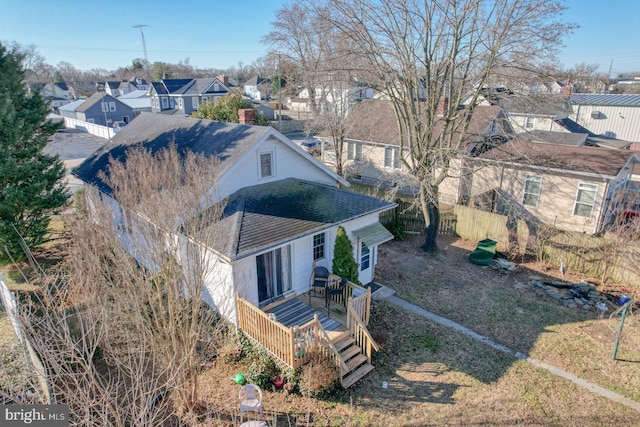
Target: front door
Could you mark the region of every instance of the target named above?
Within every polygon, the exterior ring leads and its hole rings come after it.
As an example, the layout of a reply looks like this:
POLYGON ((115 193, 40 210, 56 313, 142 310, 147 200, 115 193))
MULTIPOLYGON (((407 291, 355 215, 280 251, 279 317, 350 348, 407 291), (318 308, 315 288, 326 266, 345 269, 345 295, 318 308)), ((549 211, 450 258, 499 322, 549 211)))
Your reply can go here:
POLYGON ((361 281, 365 284, 369 283, 372 280, 373 276, 375 257, 375 251, 376 247, 369 248, 363 241, 359 240, 359 276, 361 281))
POLYGON ((291 274, 290 247, 286 246, 264 254, 256 256, 259 301, 259 303, 269 302, 274 300, 281 296, 292 288, 291 281, 291 274))

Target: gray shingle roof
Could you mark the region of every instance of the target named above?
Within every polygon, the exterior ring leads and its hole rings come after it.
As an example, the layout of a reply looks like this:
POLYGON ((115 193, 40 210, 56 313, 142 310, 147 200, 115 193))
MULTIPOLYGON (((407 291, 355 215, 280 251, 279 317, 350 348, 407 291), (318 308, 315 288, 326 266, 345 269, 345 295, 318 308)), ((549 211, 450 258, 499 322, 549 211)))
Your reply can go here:
POLYGON ((233 194, 227 199, 222 219, 214 225, 215 229, 211 229, 201 235, 218 236, 214 241, 205 242, 212 248, 230 259, 239 259, 274 246, 280 245, 297 238, 319 232, 325 229, 368 214, 391 209, 396 204, 373 197, 328 185, 319 184, 295 178, 288 179, 247 187, 233 194))
POLYGON ((525 139, 529 139, 534 142, 542 142, 574 146, 579 146, 584 145, 589 135, 588 133, 580 133, 560 132, 540 130, 533 130, 516 135, 520 138, 525 139))
POLYGON ((207 156, 218 156, 220 163, 220 175, 233 164, 241 155, 263 137, 274 130, 269 127, 244 125, 149 113, 142 113, 115 136, 111 141, 74 169, 74 175, 86 182, 96 186, 102 191, 108 194, 112 191, 99 176, 101 172, 108 173, 109 157, 119 160, 125 160, 127 149, 133 146, 142 146, 153 152, 160 150, 174 144, 179 152, 189 151, 207 156))
POLYGON ((571 111, 571 106, 565 96, 537 96, 525 97, 513 95, 514 96, 505 96, 497 98, 497 102, 508 114, 519 115, 535 115, 556 117, 560 119, 566 117, 571 111))
POLYGON ((634 154, 633 151, 584 146, 578 147, 554 144, 537 143, 520 139, 511 141, 480 155, 480 158, 553 169, 608 176, 616 176, 634 154))

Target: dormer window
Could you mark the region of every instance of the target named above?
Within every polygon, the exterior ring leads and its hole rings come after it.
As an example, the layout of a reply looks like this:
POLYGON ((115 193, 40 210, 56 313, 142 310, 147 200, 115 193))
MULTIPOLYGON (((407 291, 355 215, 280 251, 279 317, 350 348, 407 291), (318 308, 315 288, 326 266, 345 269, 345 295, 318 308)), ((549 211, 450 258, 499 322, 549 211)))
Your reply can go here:
POLYGON ((262 152, 259 157, 260 163, 260 178, 268 178, 273 176, 273 161, 272 163, 273 153, 271 152, 262 152))

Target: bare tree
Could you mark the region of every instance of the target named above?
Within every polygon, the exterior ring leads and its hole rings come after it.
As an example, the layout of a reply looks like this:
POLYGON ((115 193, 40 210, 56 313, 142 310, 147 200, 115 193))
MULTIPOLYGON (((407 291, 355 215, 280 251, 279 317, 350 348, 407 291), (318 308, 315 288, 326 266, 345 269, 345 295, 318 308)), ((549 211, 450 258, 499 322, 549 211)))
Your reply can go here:
POLYGON ((388 0, 372 3, 361 0, 329 0, 326 9, 315 7, 320 15, 338 29, 340 35, 353 41, 353 62, 366 64, 361 73, 392 102, 400 131, 399 144, 403 152, 406 147, 408 153, 403 166, 420 182, 419 201, 427 225, 423 250, 434 253, 438 251, 436 242, 440 212, 438 197, 439 186, 446 177, 453 160, 459 157, 468 142, 466 135, 471 116, 486 83, 500 78, 498 73, 508 68, 534 69, 555 53, 554 48, 559 45, 560 37, 573 27, 558 20, 564 8, 559 2, 542 0, 443 0, 428 2, 409 0, 388 0))
MULTIPOLYGON (((53 394, 58 402, 69 404, 73 425, 159 425, 177 413, 193 411, 198 401, 198 375, 208 356, 214 354, 223 324, 203 300, 216 280, 214 259, 200 242, 217 238, 213 226, 219 218, 222 206, 215 203, 216 160, 187 153, 180 155, 174 147, 153 154, 141 149, 130 149, 125 162, 112 161, 108 176, 103 176, 118 204, 105 194, 100 196, 94 187, 87 190, 87 208, 84 216, 69 223, 73 244, 63 275, 43 283, 41 296, 25 307, 24 323, 29 337, 48 370, 53 394)), ((218 308, 226 302, 217 300, 218 308)))

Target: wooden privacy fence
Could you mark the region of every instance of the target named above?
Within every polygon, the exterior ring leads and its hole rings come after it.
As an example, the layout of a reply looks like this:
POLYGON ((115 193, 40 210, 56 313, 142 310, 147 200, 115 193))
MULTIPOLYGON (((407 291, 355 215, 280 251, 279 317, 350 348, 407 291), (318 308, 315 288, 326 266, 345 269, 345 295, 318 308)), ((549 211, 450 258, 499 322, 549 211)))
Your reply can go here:
MULTIPOLYGON (((399 199, 395 202, 399 205, 393 209, 385 212, 380 215, 380 219, 382 223, 398 222, 402 223, 405 232, 413 234, 424 234, 426 225, 422 212, 410 202, 407 202, 399 199)), ((456 225, 457 219, 455 214, 451 213, 442 213, 440 218, 439 233, 443 234, 456 235, 456 225)))

